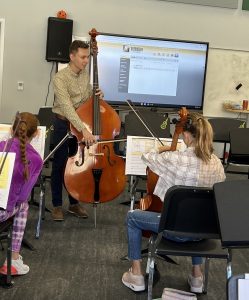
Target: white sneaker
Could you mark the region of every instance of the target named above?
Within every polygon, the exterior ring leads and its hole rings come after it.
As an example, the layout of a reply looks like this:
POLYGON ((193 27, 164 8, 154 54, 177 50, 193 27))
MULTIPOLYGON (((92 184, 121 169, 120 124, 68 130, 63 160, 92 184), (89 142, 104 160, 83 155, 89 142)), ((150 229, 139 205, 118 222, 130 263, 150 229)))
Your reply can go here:
POLYGON ((190 274, 188 278, 188 282, 190 286, 190 291, 194 293, 203 293, 203 276, 198 277, 194 277, 190 274))
POLYGON ((145 285, 144 276, 142 275, 134 275, 131 270, 130 268, 129 271, 124 273, 122 277, 122 280, 123 284, 132 290, 136 292, 143 291, 145 290, 145 285))
MULTIPOLYGON (((24 275, 28 273, 30 268, 29 267, 29 266, 24 264, 23 261, 23 259, 21 255, 19 255, 19 258, 15 260, 13 259, 12 258, 11 265, 11 275, 24 275)), ((6 275, 7 275, 7 262, 6 260, 4 264, 0 269, 0 273, 6 275)))

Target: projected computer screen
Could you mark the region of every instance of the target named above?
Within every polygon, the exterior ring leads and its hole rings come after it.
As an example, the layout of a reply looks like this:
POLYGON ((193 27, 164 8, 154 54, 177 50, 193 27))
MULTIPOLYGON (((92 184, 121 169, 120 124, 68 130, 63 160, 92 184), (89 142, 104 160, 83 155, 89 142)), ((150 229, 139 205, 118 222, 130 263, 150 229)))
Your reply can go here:
POLYGON ((112 104, 120 105, 126 103, 125 100, 130 99, 137 105, 144 106, 167 107, 179 107, 183 106, 194 109, 202 109, 203 105, 206 69, 208 52, 208 42, 203 42, 185 41, 150 38, 101 33, 97 36, 98 52, 98 63, 99 85, 105 95, 105 100, 112 104))

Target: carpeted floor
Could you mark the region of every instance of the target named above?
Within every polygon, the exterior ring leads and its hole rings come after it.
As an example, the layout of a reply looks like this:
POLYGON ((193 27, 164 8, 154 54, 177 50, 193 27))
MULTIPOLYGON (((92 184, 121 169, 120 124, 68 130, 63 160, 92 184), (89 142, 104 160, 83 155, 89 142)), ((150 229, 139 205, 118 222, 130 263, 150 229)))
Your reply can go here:
MULTIPOLYGON (((136 294, 121 284, 121 274, 129 268, 129 262, 120 260, 127 252, 127 246, 125 222, 125 217, 129 207, 119 203, 129 199, 127 191, 116 200, 105 204, 99 205, 97 209, 97 229, 94 228, 93 208, 89 205, 86 206, 90 215, 86 221, 66 214, 64 222, 56 223, 51 218, 50 213, 46 213, 46 220, 42 222, 40 239, 35 239, 35 231, 38 214, 38 207, 31 206, 25 237, 37 250, 31 251, 25 248, 22 249, 22 254, 26 263, 30 266, 30 274, 14 278, 14 285, 12 289, 6 290, 0 287, 0 299, 31 300, 65 300, 69 299, 78 300, 106 300, 134 300, 147 299, 147 292, 136 294)), ((170 287, 185 290, 189 290, 186 279, 191 266, 191 258, 175 258, 179 265, 173 265, 158 260, 158 267, 161 276, 160 280, 153 289, 154 298, 159 298, 164 287, 170 287)), ((210 264, 208 294, 199 296, 198 299, 205 300, 226 300, 226 262, 221 260, 211 260, 210 264)), ((249 250, 235 250, 233 257, 233 270, 235 274, 249 272, 249 250)), ((46 185, 46 206, 51 209, 49 181, 46 185)), ((0 251, 0 262, 2 263, 5 257, 5 251, 0 251)), ((65 211, 67 206, 67 201, 64 201, 65 211)), ((39 188, 35 193, 38 194, 39 188)))

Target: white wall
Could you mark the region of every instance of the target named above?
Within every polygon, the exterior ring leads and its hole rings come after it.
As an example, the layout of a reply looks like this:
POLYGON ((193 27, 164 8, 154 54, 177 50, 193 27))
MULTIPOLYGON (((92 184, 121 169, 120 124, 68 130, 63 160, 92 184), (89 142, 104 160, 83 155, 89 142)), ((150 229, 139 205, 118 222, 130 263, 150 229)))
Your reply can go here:
MULTIPOLYGON (((1 123, 10 121, 16 110, 26 110, 36 113, 40 106, 44 105, 51 66, 45 59, 47 23, 47 18, 55 15, 58 10, 63 9, 67 11, 70 18, 74 20, 74 34, 78 36, 86 36, 89 29, 95 27, 102 32, 118 33, 171 38, 209 41, 211 47, 239 49, 249 50, 248 30, 249 26, 249 12, 238 10, 184 4, 154 0, 128 0, 124 1, 116 0, 75 0, 70 2, 65 0, 44 0, 40 2, 28 0, 20 1, 16 0, 2 1, 0 5, 0 18, 5 18, 5 44, 4 57, 3 88, 0 117, 1 123), (24 81, 24 91, 17 91, 17 81, 24 81)), ((207 76, 207 95, 205 107, 209 115, 217 115, 217 107, 209 106, 208 100, 214 97, 209 95, 213 89, 218 93, 218 89, 213 76, 221 77, 223 73, 222 69, 217 71, 212 65, 216 61, 212 59, 211 51, 208 70, 212 76, 207 76)), ((52 104, 53 98, 51 92, 48 104, 52 104)), ((216 100, 223 101, 223 96, 216 100)), ((244 70, 247 65, 243 65, 244 70)), ((233 71, 233 67, 228 70, 233 71)), ((242 81, 242 77, 237 79, 242 81)), ((240 0, 240 8, 242 0, 240 0)))
MULTIPOLYGON (((214 116, 219 117, 224 116, 237 117, 238 114, 230 113, 226 112, 223 107, 223 102, 232 102, 242 104, 243 99, 249 99, 249 52, 241 51, 228 50, 210 49, 209 54, 205 94, 204 111, 205 116, 214 116), (236 87, 240 82, 243 86, 237 91, 236 87)), ((245 115, 241 117, 246 117, 245 115)))

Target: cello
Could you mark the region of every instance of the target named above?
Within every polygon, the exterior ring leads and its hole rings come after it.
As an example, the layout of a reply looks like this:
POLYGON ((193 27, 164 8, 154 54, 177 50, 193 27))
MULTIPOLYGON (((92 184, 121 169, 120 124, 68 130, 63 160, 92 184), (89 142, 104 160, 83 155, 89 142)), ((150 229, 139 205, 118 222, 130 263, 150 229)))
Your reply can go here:
POLYGON ((92 59, 93 79, 93 93, 91 97, 76 110, 78 115, 88 130, 99 140, 108 141, 95 144, 89 147, 82 143, 83 134, 79 132, 70 124, 72 134, 75 135, 78 141, 78 149, 76 155, 68 159, 65 170, 64 177, 65 187, 72 197, 82 202, 97 204, 99 203, 111 201, 123 192, 126 183, 125 170, 125 165, 122 158, 115 154, 112 141, 120 131, 121 121, 116 111, 102 99, 95 95, 98 88, 98 77, 97 54, 98 51, 96 37, 98 33, 94 28, 88 33, 91 37, 90 43, 90 47, 92 59))
MULTIPOLYGON (((163 203, 159 197, 153 194, 158 179, 158 175, 153 172, 147 167, 146 171, 147 175, 147 192, 146 196, 140 199, 139 205, 139 209, 143 210, 147 210, 157 212, 161 212, 163 205, 163 203)), ((188 112, 186 108, 182 107, 178 113, 181 119, 176 122, 175 129, 170 148, 168 151, 175 151, 177 148, 177 144, 179 136, 183 131, 183 129, 187 121, 188 112)))

